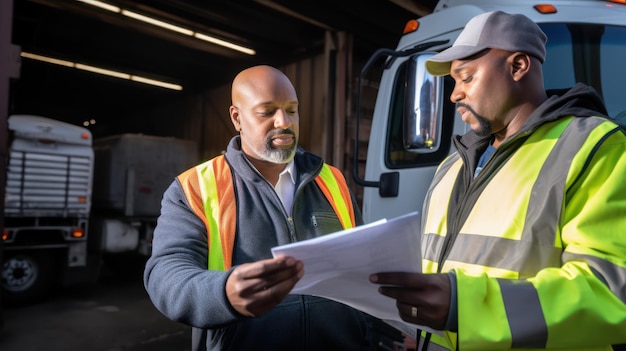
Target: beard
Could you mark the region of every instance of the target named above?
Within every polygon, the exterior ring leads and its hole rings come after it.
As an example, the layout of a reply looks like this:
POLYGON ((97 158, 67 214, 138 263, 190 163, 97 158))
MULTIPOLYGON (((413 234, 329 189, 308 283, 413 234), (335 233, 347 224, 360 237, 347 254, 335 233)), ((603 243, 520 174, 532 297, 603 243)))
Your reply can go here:
POLYGON ((474 114, 474 115, 478 122, 479 126, 474 132, 478 135, 482 137, 486 137, 491 135, 492 134, 493 134, 491 125, 489 121, 485 118, 477 114, 474 114))
POLYGON ((269 133, 266 137, 264 147, 262 151, 259 156, 264 160, 269 162, 282 164, 290 162, 294 157, 297 149, 297 139, 294 131, 290 129, 286 129, 282 130, 275 130, 269 133), (292 135, 294 139, 294 144, 290 147, 285 149, 281 149, 275 148, 272 144, 272 138, 277 135, 283 135, 288 134, 292 135))
POLYGON ((476 119, 478 123, 478 127, 476 129, 472 129, 477 136, 485 137, 489 136, 493 133, 491 124, 489 120, 484 117, 480 115, 468 105, 461 103, 456 104, 462 106, 468 110, 476 119))

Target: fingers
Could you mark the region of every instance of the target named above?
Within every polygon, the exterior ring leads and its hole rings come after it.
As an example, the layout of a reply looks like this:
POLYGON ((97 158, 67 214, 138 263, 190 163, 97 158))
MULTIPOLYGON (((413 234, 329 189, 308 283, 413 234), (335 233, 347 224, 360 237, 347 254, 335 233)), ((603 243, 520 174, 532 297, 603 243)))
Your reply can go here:
POLYGON ((447 274, 429 274, 394 272, 386 272, 384 273, 377 273, 370 276, 370 281, 377 284, 382 284, 379 288, 380 293, 396 300, 396 304, 400 317, 405 321, 422 325, 426 325, 439 330, 444 329, 450 307, 450 302, 451 290, 450 279, 447 274))
POLYGON ((282 300, 291 290, 304 273, 302 262, 289 257, 270 259, 242 265, 235 268, 229 277, 226 283, 226 294, 233 308, 243 315, 248 316, 257 316, 266 312, 282 300))
POLYGON ((381 294, 394 299, 399 303, 405 304, 409 306, 423 303, 418 290, 401 287, 389 286, 381 286, 378 290, 381 294))
POLYGON ((420 311, 418 307, 398 302, 396 304, 400 317, 405 321, 416 324, 424 324, 419 321, 420 311))
POLYGON ((383 272, 370 275, 370 282, 385 285, 393 285, 406 287, 413 288, 418 288, 423 285, 421 277, 424 275, 419 273, 397 272, 383 272))
POLYGON ((251 279, 261 277, 274 275, 277 272, 296 269, 302 270, 303 263, 291 257, 280 257, 278 258, 268 259, 242 265, 236 268, 236 272, 241 279, 251 279))
POLYGON ((241 287, 242 293, 248 292, 248 293, 265 290, 279 284, 293 280, 297 281, 303 274, 303 263, 290 257, 282 257, 284 258, 271 259, 259 261, 252 263, 241 265, 234 269, 231 275, 237 282, 245 282, 241 287), (246 289, 252 289, 249 291, 246 289))

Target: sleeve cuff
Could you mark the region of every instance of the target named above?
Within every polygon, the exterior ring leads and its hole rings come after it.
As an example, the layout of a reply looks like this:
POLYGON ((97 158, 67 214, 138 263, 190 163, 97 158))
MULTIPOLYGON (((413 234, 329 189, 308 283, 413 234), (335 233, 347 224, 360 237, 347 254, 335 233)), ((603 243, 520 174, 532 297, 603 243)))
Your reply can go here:
POLYGON ((458 317, 457 294, 456 274, 452 271, 448 273, 450 281, 450 291, 451 295, 449 311, 445 329, 454 332, 458 332, 458 317))

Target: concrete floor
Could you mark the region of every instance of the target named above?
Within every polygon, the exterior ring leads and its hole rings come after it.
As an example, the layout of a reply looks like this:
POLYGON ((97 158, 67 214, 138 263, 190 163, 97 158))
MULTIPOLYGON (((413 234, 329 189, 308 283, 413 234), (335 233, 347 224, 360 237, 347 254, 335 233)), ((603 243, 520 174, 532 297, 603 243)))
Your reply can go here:
POLYGON ((140 279, 130 279, 118 280, 110 277, 88 291, 77 289, 65 289, 43 302, 34 305, 12 308, 6 305, 2 312, 3 325, 0 329, 0 351, 72 351, 76 350, 103 351, 190 351, 191 328, 168 320, 155 309, 149 300, 140 279))

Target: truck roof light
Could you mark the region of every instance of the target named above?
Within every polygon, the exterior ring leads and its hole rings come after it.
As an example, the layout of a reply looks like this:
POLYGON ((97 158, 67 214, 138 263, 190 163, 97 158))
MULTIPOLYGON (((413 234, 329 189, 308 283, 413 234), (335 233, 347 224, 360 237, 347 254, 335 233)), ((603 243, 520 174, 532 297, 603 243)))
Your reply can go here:
POLYGON ((91 136, 87 133, 82 133, 81 135, 81 139, 83 139, 88 140, 90 137, 91 136))
POLYGON ((72 228, 71 236, 74 238, 83 238, 85 234, 84 231, 84 229, 79 227, 74 227, 76 228, 72 228))
POLYGON ((414 32, 419 28, 419 21, 415 20, 417 19, 414 19, 407 21, 403 31, 403 35, 406 34, 414 32))
POLYGON ((607 0, 610 2, 620 4, 625 4, 626 6, 626 0, 607 0))
POLYGON ((538 4, 533 7, 539 12, 543 14, 549 14, 556 13, 557 11, 556 7, 554 5, 548 4, 538 4))

